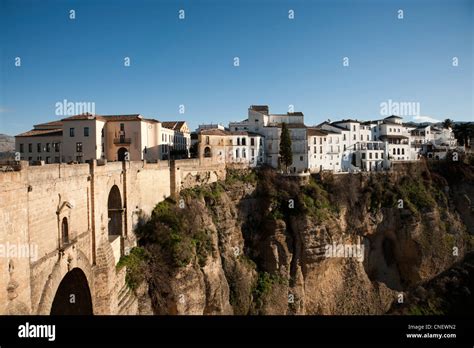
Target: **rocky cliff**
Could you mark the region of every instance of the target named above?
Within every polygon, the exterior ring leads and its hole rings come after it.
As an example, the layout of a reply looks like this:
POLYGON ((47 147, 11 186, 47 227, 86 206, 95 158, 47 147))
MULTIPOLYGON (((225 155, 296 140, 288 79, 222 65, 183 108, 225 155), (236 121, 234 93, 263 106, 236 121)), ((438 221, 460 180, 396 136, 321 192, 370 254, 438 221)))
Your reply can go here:
POLYGON ((157 205, 151 217, 143 217, 137 231, 139 246, 127 257, 133 266, 128 268, 127 280, 133 288, 142 283, 147 284, 153 312, 157 314, 382 314, 401 306, 416 288, 444 271, 473 249, 472 227, 474 191, 472 166, 462 163, 440 163, 431 166, 421 163, 402 165, 392 173, 384 173, 311 176, 304 178, 284 177, 269 169, 250 171, 229 171, 225 181, 182 191, 177 201, 167 200, 157 205))

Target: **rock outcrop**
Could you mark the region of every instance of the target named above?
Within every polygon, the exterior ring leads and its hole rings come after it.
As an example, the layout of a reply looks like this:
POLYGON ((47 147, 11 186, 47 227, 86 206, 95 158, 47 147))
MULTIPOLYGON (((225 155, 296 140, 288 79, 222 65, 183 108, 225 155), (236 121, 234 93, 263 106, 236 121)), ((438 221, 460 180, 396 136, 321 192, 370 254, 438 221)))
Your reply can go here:
POLYGON ((458 208, 460 198, 474 202, 472 174, 472 167, 461 163, 465 170, 461 180, 451 181, 440 168, 430 168, 422 161, 390 174, 327 175, 302 179, 283 177, 268 168, 257 173, 246 171, 230 171, 225 181, 182 191, 176 201, 168 200, 159 204, 150 219, 136 230, 140 246, 148 255, 142 266, 144 278, 148 285, 153 311, 157 314, 382 314, 395 309, 401 296, 446 270, 473 248, 473 238, 467 226, 472 219, 472 209, 458 208))

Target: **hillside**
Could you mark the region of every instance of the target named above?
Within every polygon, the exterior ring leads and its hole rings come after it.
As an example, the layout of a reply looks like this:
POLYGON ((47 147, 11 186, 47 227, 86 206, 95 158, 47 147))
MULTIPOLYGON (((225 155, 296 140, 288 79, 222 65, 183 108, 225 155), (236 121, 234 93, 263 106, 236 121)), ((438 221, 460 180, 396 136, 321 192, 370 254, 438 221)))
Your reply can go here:
POLYGON ((418 286, 428 282, 462 259, 463 255, 473 250, 473 237, 468 230, 472 216, 471 208, 463 209, 467 201, 474 202, 473 166, 462 163, 441 163, 433 167, 422 162, 405 165, 392 174, 379 173, 351 175, 328 175, 304 180, 279 176, 274 170, 246 171, 229 171, 225 181, 181 191, 181 201, 175 202, 169 199, 157 205, 151 217, 143 217, 136 232, 140 246, 120 262, 128 266, 127 283, 134 289, 145 282, 154 313, 159 314, 380 314, 397 311, 396 301, 400 293, 409 293, 418 286), (328 246, 333 246, 347 256, 328 254, 328 246))
POLYGON ((15 145, 15 141, 14 137, 8 135, 2 134, 0 134, 0 158, 2 155, 2 153, 11 152, 15 151, 14 150, 15 145))

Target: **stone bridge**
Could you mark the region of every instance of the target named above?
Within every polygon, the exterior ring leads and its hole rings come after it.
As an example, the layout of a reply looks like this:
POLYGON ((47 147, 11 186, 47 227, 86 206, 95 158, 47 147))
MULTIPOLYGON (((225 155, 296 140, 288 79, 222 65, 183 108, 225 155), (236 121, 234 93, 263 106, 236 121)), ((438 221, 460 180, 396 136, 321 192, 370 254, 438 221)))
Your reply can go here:
POLYGON ((169 196, 176 197, 182 188, 215 181, 225 177, 225 167, 202 160, 189 159, 170 162, 162 161, 157 163, 135 162, 111 162, 100 165, 97 161, 87 164, 52 164, 37 166, 28 166, 27 162, 22 162, 20 170, 0 173, 0 286, 0 314, 138 314, 138 300, 125 284, 125 269, 116 270, 116 265, 122 255, 136 244, 134 229, 141 214, 150 214, 157 203, 169 196))

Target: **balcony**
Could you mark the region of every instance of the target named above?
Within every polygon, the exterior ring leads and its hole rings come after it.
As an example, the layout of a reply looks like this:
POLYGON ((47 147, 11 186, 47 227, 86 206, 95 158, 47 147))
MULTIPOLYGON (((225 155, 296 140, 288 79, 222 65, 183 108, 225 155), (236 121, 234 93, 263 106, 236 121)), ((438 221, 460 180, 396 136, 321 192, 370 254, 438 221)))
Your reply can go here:
POLYGON ((117 137, 119 138, 114 138, 113 143, 117 145, 124 145, 131 144, 131 138, 121 137, 117 137))

